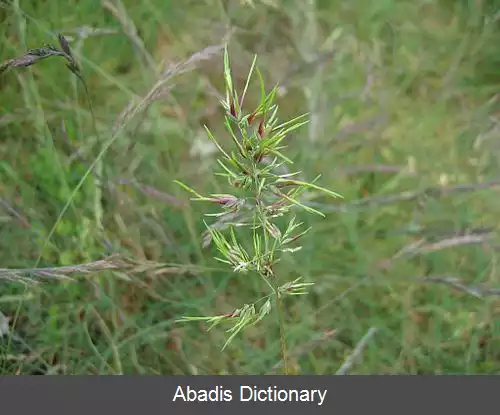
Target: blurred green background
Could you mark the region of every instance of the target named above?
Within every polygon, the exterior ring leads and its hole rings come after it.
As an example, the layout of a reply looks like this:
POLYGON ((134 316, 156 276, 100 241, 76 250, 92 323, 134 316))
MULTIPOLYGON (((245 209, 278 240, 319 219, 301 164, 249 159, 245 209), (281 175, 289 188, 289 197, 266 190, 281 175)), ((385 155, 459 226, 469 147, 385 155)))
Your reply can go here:
POLYGON ((163 265, 142 270, 94 273, 78 277, 78 282, 48 282, 35 286, 0 280, 1 373, 16 374, 259 374, 279 372, 279 331, 273 315, 238 338, 222 353, 226 332, 221 328, 207 332, 203 324, 180 325, 173 322, 182 315, 224 314, 260 296, 264 288, 257 277, 231 274, 230 269, 213 260, 214 250, 201 248, 205 206, 187 202, 189 196, 172 182, 178 178, 203 193, 223 192, 225 183, 217 178, 216 156, 202 128, 206 124, 225 145, 230 143, 224 133, 218 95, 223 93, 222 54, 198 62, 165 82, 171 89, 131 120, 88 177, 51 235, 51 230, 80 180, 105 144, 126 107, 146 96, 159 78, 158 69, 184 61, 209 46, 222 44, 227 35, 234 76, 243 84, 255 53, 269 87, 280 84, 279 102, 282 120, 309 111, 311 123, 290 135, 288 155, 309 180, 322 173, 321 184, 343 195, 345 200, 313 200, 327 216, 323 219, 300 213, 299 218, 314 229, 302 240, 303 250, 282 260, 279 272, 287 279, 302 277, 317 282, 309 295, 286 303, 287 336, 295 374, 334 374, 371 326, 377 329, 350 373, 379 374, 497 373, 500 369, 500 334, 497 268, 500 154, 497 91, 500 81, 500 2, 475 0, 273 0, 261 1, 117 0, 0 1, 0 61, 22 56, 28 49, 57 43, 57 33, 64 33, 83 69, 95 116, 95 128, 82 85, 65 67, 62 58, 49 59, 29 68, 5 72, 0 78, 0 267, 14 269, 73 265, 97 260, 116 253, 145 265, 149 261, 163 265))

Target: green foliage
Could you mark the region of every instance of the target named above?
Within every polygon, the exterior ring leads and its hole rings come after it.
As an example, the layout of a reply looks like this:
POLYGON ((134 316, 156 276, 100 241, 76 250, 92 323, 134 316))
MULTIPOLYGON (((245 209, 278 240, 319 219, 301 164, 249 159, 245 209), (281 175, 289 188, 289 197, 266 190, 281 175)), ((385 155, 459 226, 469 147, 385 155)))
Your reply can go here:
POLYGON ((100 2, 0 2, 0 62, 7 62, 0 79, 0 326, 13 330, 0 340, 0 365, 4 374, 221 374, 276 373, 282 370, 280 323, 268 316, 279 310, 275 300, 281 297, 289 372, 304 374, 358 373, 369 374, 498 373, 500 329, 498 321, 498 145, 498 26, 494 1, 282 1, 192 2, 188 11, 182 2, 113 0, 100 2), (243 124, 258 107, 271 123, 274 104, 279 105, 278 129, 262 140, 254 137, 262 118, 243 124), (264 207, 283 200, 283 217, 274 217, 263 207, 267 222, 254 220, 255 195, 262 195, 264 207), (256 270, 271 255, 276 262, 273 289, 256 270), (185 191, 171 180, 187 183, 205 203, 183 203, 185 191), (225 70, 219 55, 225 42, 231 47, 231 71, 225 70), (321 184, 345 196, 342 201, 314 187, 321 172, 321 184), (241 170, 257 165, 265 180, 256 181, 241 170), (89 106, 77 75, 83 73, 94 109, 89 106), (177 324, 182 315, 199 317, 198 324, 177 324), (57 42, 55 31, 65 34, 56 46, 38 46, 57 42), (267 184, 277 187, 281 194, 265 191, 267 184), (291 167, 304 173, 285 177, 291 167), (205 333, 202 324, 219 327, 205 333), (236 29, 225 37, 228 25, 236 29))
MULTIPOLYGON (((216 259, 231 266, 235 273, 253 272, 262 278, 263 282, 269 286, 270 294, 227 315, 204 318, 196 317, 184 317, 179 321, 197 321, 206 319, 213 327, 227 320, 234 323, 224 347, 241 331, 263 319, 271 310, 270 296, 275 296, 276 307, 281 307, 280 299, 285 295, 305 294, 305 288, 313 284, 299 282, 301 278, 283 284, 274 271, 281 252, 294 252, 301 247, 288 247, 308 231, 296 232, 301 225, 291 211, 293 207, 300 207, 312 213, 321 213, 300 203, 298 198, 307 189, 316 189, 336 198, 340 195, 313 184, 293 179, 298 173, 275 173, 286 164, 292 164, 291 160, 281 153, 285 147, 282 143, 287 135, 305 124, 301 116, 281 124, 278 117, 278 107, 275 102, 277 88, 266 93, 262 75, 256 65, 257 57, 254 57, 241 98, 234 87, 227 48, 224 54, 224 75, 226 87, 226 100, 221 103, 226 113, 224 124, 235 148, 229 153, 224 150, 211 132, 207 128, 207 135, 223 156, 218 162, 223 171, 217 174, 226 178, 230 188, 244 191, 250 195, 215 194, 205 198, 181 182, 176 183, 197 197, 192 200, 214 203, 222 206, 223 212, 210 215, 218 218, 214 227, 207 225, 209 235, 222 257, 216 259), (259 105, 250 112, 244 112, 243 106, 254 70, 259 76, 261 97, 259 105), (245 227, 253 240, 253 252, 247 252, 235 233, 245 227), (276 224, 275 219, 290 216, 289 222, 282 232, 276 224), (228 237, 217 229, 222 223, 227 230, 228 237), (264 302, 258 313, 254 305, 264 302)), ((285 334, 282 334, 282 353, 286 374, 288 370, 285 334)), ((279 324, 284 333, 283 322, 280 317, 279 324)), ((283 312, 278 309, 278 316, 283 312)))

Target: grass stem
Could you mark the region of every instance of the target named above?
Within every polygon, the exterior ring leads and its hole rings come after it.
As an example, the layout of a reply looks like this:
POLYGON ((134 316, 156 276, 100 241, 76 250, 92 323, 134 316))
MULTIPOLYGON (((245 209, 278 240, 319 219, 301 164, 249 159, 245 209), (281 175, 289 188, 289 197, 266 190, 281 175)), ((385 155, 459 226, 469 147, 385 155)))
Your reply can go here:
POLYGON ((284 374, 289 376, 290 370, 288 358, 285 328, 284 316, 282 303, 278 287, 275 288, 276 304, 276 308, 278 319, 280 334, 281 352, 284 368, 284 374))

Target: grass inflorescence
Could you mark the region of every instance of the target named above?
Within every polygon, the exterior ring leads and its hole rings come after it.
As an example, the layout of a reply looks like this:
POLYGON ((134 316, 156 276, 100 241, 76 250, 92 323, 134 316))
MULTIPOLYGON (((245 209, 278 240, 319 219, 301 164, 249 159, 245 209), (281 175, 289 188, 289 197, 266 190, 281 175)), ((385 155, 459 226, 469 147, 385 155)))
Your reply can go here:
POLYGON ((306 294, 310 282, 303 282, 301 277, 290 282, 276 274, 275 268, 282 253, 299 251, 300 247, 294 243, 310 230, 301 230, 302 223, 298 222, 292 211, 292 207, 300 207, 311 213, 322 215, 319 211, 304 205, 299 201, 301 194, 312 188, 334 197, 341 197, 336 193, 314 184, 295 179, 299 172, 281 174, 276 172, 284 165, 293 164, 282 152, 285 148, 287 135, 306 124, 305 117, 301 116, 281 123, 278 116, 278 107, 275 102, 277 87, 266 93, 262 74, 256 65, 257 57, 253 59, 243 92, 239 95, 233 83, 228 52, 226 47, 224 57, 224 73, 226 97, 222 104, 226 114, 224 124, 234 146, 230 151, 225 151, 207 127, 207 135, 223 156, 217 161, 222 170, 218 174, 226 179, 230 190, 239 190, 238 194, 215 194, 205 197, 181 182, 176 182, 195 196, 192 200, 218 204, 222 207, 222 212, 208 215, 217 217, 216 225, 224 223, 224 232, 207 224, 209 241, 213 242, 221 256, 216 259, 231 266, 236 275, 250 273, 258 275, 269 288, 268 295, 224 315, 208 317, 185 317, 178 321, 207 321, 211 327, 230 321, 233 325, 229 330, 230 335, 223 348, 227 346, 235 336, 247 327, 256 324, 271 312, 274 303, 280 328, 281 350, 285 372, 289 373, 282 301, 282 297, 306 294), (245 111, 245 99, 254 71, 258 75, 260 90, 260 104, 251 111, 245 111), (251 249, 246 249, 237 234, 245 228, 253 242, 251 249), (289 219, 281 229, 276 224, 277 218, 289 219))

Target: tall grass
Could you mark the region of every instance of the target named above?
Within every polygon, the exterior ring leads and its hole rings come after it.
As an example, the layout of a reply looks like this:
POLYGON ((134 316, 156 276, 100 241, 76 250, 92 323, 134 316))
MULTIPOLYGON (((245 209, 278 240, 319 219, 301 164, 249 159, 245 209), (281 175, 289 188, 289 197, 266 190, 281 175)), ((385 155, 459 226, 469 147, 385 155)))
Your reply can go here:
MULTIPOLYGON (((97 2, 42 3, 0 2, 0 55, 6 63, 0 81, 0 326, 14 332, 2 355, 3 373, 118 374, 274 373, 283 369, 290 373, 497 373, 499 332, 496 304, 498 293, 497 263, 498 117, 496 64, 498 31, 493 3, 388 1, 383 3, 302 1, 193 2, 188 11, 176 2, 115 0, 97 2), (239 118, 228 112, 222 53, 225 44, 230 44, 232 93, 244 91, 255 54, 266 86, 277 86, 274 98, 283 121, 308 111, 308 124, 287 133, 285 157, 294 161, 295 180, 303 184, 321 174, 321 184, 345 196, 341 201, 309 188, 292 200, 327 216, 309 215, 298 205, 287 212, 313 231, 300 239, 302 250, 275 255, 278 288, 302 278, 298 283, 314 282, 297 301, 281 296, 284 325, 275 316, 244 327, 221 354, 221 349, 233 332, 178 322, 180 316, 225 316, 247 304, 247 322, 254 322, 267 299, 275 313, 278 295, 258 273, 233 274, 216 247, 233 248, 231 230, 220 216, 205 224, 204 213, 222 213, 184 200, 187 194, 172 181, 177 178, 201 195, 231 195, 222 212, 236 208, 230 201, 247 199, 239 214, 255 201, 255 187, 233 189, 216 159, 217 153, 233 174, 240 170, 224 161, 224 152, 242 157, 224 118, 239 141, 241 122, 262 103, 258 76, 248 87, 239 118), (280 328, 284 328, 287 356, 283 362, 280 328), (57 47, 38 46, 55 42, 59 31, 65 35, 57 47), (77 77, 63 66, 77 64, 77 77), (209 131, 220 147, 206 138, 209 131), (80 76, 88 86, 88 100, 80 76)), ((247 224, 234 230, 239 253, 263 259, 274 247, 274 227, 254 239, 252 209, 247 224), (265 249, 266 234, 271 248, 265 249)), ((283 237, 291 217, 272 218, 283 237)), ((291 167, 285 164, 265 174, 286 175, 291 167)), ((281 200, 276 194, 265 199, 265 206, 281 200)), ((260 169, 270 168, 264 156, 259 165, 260 169)), ((292 187, 279 189, 288 196, 292 187)))
POLYGON ((240 194, 214 194, 208 197, 202 196, 181 182, 177 183, 196 196, 195 200, 218 204, 223 208, 222 212, 208 215, 218 218, 214 226, 208 225, 208 243, 213 242, 222 257, 217 259, 233 268, 236 275, 256 274, 269 289, 269 294, 223 315, 208 317, 185 317, 178 321, 208 321, 211 328, 227 322, 233 323, 223 350, 238 333, 259 322, 271 312, 273 297, 280 331, 281 353, 286 374, 290 373, 287 348, 283 301, 285 296, 297 296, 306 294, 311 282, 303 282, 301 277, 288 281, 280 277, 276 270, 281 255, 298 251, 301 247, 293 244, 310 230, 299 230, 303 224, 297 221, 291 209, 298 207, 323 216, 320 212, 303 204, 299 200, 301 195, 308 190, 318 191, 334 197, 340 196, 315 184, 301 181, 296 178, 299 172, 280 173, 283 167, 293 162, 283 154, 287 135, 306 124, 303 115, 285 122, 280 122, 275 101, 277 90, 276 86, 267 94, 261 72, 256 65, 256 56, 253 61, 241 96, 236 89, 230 67, 229 58, 226 47, 224 58, 224 71, 226 98, 222 103, 225 113, 225 125, 235 148, 230 152, 223 149, 211 132, 207 130, 208 135, 222 155, 218 162, 222 170, 218 175, 226 178, 231 190, 240 190, 240 194), (260 102, 252 111, 245 110, 245 99, 255 69, 260 81, 260 102), (247 238, 253 241, 252 248, 247 248, 238 233, 247 228, 247 238), (280 218, 289 218, 280 230, 278 225, 280 218))

